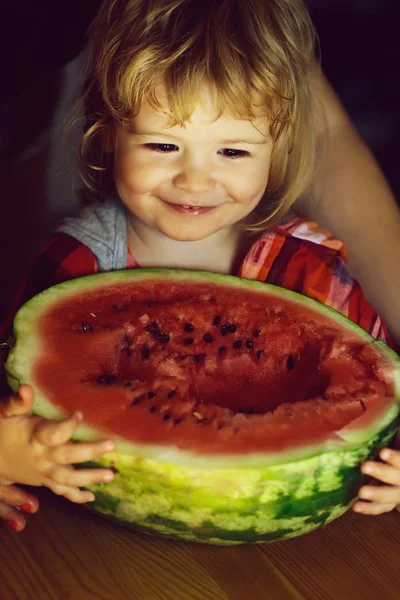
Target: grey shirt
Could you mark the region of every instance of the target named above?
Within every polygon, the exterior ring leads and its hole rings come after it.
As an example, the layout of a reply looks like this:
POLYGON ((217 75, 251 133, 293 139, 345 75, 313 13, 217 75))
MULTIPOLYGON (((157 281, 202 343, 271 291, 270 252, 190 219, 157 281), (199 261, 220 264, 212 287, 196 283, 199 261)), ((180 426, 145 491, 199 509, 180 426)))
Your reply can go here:
POLYGON ((125 268, 127 259, 127 229, 126 212, 119 198, 114 198, 102 203, 93 204, 84 208, 77 217, 70 217, 61 221, 57 227, 56 231, 70 235, 88 247, 96 257, 100 271, 107 271, 125 268))

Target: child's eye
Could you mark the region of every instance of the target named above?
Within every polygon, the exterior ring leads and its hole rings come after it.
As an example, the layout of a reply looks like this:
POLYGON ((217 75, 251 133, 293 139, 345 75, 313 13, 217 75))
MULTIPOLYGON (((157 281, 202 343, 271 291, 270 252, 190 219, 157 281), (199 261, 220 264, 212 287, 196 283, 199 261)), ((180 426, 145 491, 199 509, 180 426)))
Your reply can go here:
POLYGON ((153 143, 146 143, 145 147, 153 151, 163 153, 168 153, 177 151, 180 149, 175 145, 171 144, 153 143))
POLYGON ((224 156, 229 158, 234 159, 250 156, 250 153, 247 151, 235 149, 223 148, 225 149, 220 150, 219 152, 224 156))

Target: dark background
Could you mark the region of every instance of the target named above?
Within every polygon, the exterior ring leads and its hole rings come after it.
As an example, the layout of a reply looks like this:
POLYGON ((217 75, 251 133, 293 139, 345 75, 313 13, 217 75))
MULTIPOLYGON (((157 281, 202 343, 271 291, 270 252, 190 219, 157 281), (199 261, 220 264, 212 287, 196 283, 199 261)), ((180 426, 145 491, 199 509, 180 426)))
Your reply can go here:
MULTIPOLYGON (((46 197, 46 186, 51 154, 51 125, 54 113, 62 98, 63 67, 85 48, 85 33, 100 4, 100 0, 0 0, 0 68, 2 85, 0 98, 0 187, 2 194, 0 217, 0 313, 6 309, 9 297, 38 247, 49 234, 51 223, 49 207, 55 201, 46 197)), ((376 156, 396 196, 400 199, 400 135, 399 102, 400 22, 395 0, 306 0, 319 35, 323 68, 360 132, 376 156)), ((61 198, 61 204, 69 204, 69 192, 65 189, 67 201, 61 198)))
POLYGON ((385 173, 399 201, 400 194, 400 31, 399 3, 392 0, 307 0, 307 4, 319 35, 323 68, 331 83, 341 99, 357 128, 373 151, 385 173))

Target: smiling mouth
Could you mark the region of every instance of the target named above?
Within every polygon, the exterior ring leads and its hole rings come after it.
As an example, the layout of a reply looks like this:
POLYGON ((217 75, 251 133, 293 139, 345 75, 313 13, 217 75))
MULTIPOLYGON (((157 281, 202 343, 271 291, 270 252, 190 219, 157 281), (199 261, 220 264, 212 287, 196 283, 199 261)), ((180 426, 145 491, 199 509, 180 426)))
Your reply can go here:
POLYGON ((212 207, 206 206, 198 206, 184 205, 176 204, 165 202, 170 209, 181 214, 183 214, 195 216, 199 216, 207 213, 215 209, 217 207, 211 206, 212 207))

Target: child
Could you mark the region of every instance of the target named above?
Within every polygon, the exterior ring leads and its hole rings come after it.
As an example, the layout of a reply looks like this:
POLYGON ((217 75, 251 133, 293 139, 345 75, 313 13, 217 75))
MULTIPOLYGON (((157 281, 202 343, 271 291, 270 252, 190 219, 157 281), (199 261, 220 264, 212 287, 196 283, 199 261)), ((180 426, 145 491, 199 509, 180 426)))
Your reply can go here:
MULTIPOLYGON (((221 2, 190 0, 108 0, 99 13, 91 31, 91 56, 83 96, 87 125, 80 149, 80 165, 87 206, 79 217, 65 220, 44 250, 18 303, 52 284, 80 275, 120 268, 173 267, 210 270, 273 283, 303 293, 333 307, 354 320, 374 336, 389 341, 385 326, 364 298, 360 288, 346 270, 344 245, 301 217, 288 213, 294 202, 308 188, 313 172, 316 141, 309 78, 315 36, 307 12, 298 0, 228 0, 221 2)), ((23 529, 24 517, 10 505, 27 504, 37 510, 36 498, 6 483, 13 482, 45 486, 75 502, 91 499, 77 487, 113 477, 109 470, 75 471, 68 465, 97 456, 113 447, 111 442, 72 445, 68 443, 82 416, 77 414, 58 424, 29 415, 34 396, 30 386, 21 386, 18 397, 7 399, 4 418, 0 420, 0 497, 0 516, 14 522, 14 529, 23 529)), ((364 486, 359 495, 370 502, 356 502, 354 509, 373 515, 393 509, 400 500, 400 454, 386 448, 381 455, 385 463, 367 462, 362 469, 388 485, 380 487, 364 486)))

